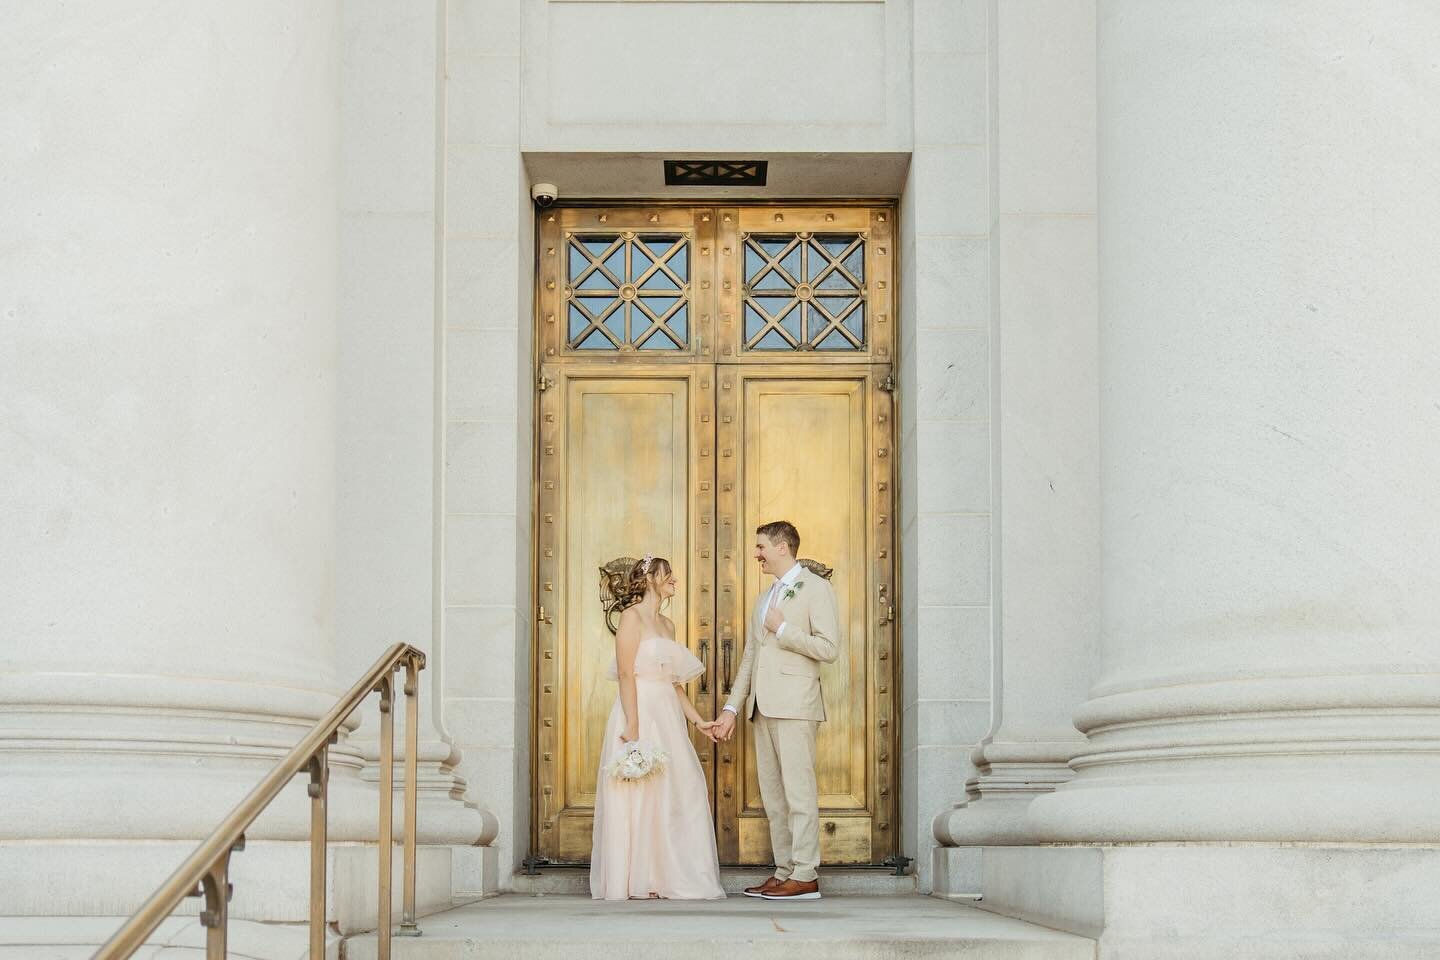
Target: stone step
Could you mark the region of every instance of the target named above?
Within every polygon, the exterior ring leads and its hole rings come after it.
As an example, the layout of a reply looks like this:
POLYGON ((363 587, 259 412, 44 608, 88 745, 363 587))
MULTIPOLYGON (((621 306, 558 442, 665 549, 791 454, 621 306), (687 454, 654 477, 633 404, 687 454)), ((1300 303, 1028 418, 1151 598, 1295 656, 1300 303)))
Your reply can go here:
MULTIPOLYGON (((895 876, 891 870, 884 868, 823 868, 821 872, 822 891, 827 894, 850 896, 887 896, 916 894, 918 888, 915 875, 895 876)), ((589 867, 544 867, 533 876, 518 872, 512 877, 511 892, 530 896, 559 895, 589 896, 589 867)), ((759 883, 771 874, 767 867, 725 867, 721 869, 722 888, 732 896, 739 896, 743 888, 759 883)))
MULTIPOLYGON (((744 957, 748 960, 919 960, 962 957, 968 960, 1095 960, 1095 941, 964 905, 919 895, 889 897, 829 896, 817 901, 778 903, 736 896, 724 901, 634 901, 609 903, 578 896, 529 896, 503 895, 421 919, 421 937, 393 939, 393 960, 556 960, 678 960, 744 957)), ((346 960, 376 960, 374 934, 348 938, 343 954, 346 960)))

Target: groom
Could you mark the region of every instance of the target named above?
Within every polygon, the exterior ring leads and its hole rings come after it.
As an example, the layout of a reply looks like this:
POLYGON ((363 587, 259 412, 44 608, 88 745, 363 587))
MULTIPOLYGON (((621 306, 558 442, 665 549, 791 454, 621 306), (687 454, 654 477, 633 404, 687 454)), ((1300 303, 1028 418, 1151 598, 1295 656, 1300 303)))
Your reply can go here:
POLYGON ((831 584, 796 562, 800 538, 793 524, 778 520, 758 527, 754 554, 762 572, 777 578, 757 602, 739 671, 713 734, 726 741, 732 737, 741 705, 753 726, 757 771, 763 804, 767 815, 776 870, 763 884, 745 889, 745 895, 770 900, 819 900, 818 866, 820 861, 818 800, 815 765, 817 724, 825 718, 819 675, 821 663, 833 663, 839 655, 838 605, 831 584))

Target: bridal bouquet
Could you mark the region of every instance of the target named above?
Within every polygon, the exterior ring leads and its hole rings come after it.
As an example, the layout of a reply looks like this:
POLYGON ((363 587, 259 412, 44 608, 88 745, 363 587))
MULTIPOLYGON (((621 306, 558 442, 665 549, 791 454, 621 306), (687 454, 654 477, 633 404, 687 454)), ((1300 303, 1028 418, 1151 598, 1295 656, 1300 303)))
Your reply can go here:
POLYGON ((668 759, 667 754, 645 741, 634 741, 623 745, 621 754, 607 766, 607 772, 613 779, 623 782, 635 782, 646 779, 661 772, 668 759))

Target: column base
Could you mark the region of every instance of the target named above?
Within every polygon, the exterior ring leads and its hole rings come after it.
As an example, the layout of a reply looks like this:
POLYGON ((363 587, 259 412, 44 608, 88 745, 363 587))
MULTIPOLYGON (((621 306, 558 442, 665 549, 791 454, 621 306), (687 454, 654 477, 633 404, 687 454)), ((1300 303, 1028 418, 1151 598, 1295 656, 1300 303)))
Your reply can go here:
MULTIPOLYGON (((118 918, 98 936, 96 947, 163 882, 197 845, 187 841, 0 841, 0 900, 8 917, 0 917, 0 946, 16 943, 20 931, 34 928, 37 921, 20 924, 21 918, 59 917, 88 918, 86 930, 106 917, 118 918)), ((230 908, 233 919, 270 922, 303 922, 308 920, 310 844, 296 841, 253 841, 231 857, 231 875, 234 893, 230 908)), ((423 845, 417 848, 417 912, 423 916, 499 893, 498 858, 494 847, 423 845)), ((328 848, 328 918, 343 935, 375 928, 379 854, 374 844, 333 843, 328 848)), ((393 857, 392 908, 399 917, 403 861, 398 844, 393 857)), ((199 898, 186 899, 174 913, 176 917, 196 917, 201 907, 199 898)))
POLYGON ((967 798, 936 817, 932 825, 934 837, 944 847, 981 846, 1003 844, 1030 844, 1041 840, 1030 829, 1026 819, 1027 811, 1035 797, 1052 792, 1073 775, 1067 763, 1084 741, 1071 739, 1039 741, 993 741, 979 745, 972 756, 979 775, 967 782, 967 798))
POLYGON ((1075 723, 1089 738, 1071 761, 1075 776, 1051 792, 1037 797, 1026 813, 1026 825, 1037 842, 1121 843, 1125 842, 1380 843, 1430 843, 1440 831, 1440 672, 1234 677, 1208 681, 1159 683, 1103 693, 1079 707, 1075 723))
POLYGON ((1440 904, 1432 894, 1440 885, 1440 845, 1214 844, 1077 845, 986 847, 981 851, 983 908, 1099 940, 1098 960, 1212 960, 1217 957, 1263 960, 1342 956, 1349 960, 1419 960, 1440 955, 1440 904))

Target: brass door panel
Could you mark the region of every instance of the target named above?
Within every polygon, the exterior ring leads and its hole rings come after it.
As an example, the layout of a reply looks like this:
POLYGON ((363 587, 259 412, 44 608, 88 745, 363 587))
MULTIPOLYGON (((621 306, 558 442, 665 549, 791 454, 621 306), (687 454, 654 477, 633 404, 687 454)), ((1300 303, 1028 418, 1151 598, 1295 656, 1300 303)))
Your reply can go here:
MULTIPOLYGON (((651 549, 672 559, 681 587, 669 611, 681 639, 708 667, 689 690, 703 716, 715 714, 744 649, 750 610, 762 586, 751 553, 754 526, 768 519, 789 518, 803 533, 801 555, 831 566, 847 640, 838 663, 822 667, 828 721, 819 728, 818 756, 823 858, 828 863, 874 863, 895 852, 894 493, 890 453, 893 430, 894 289, 893 207, 886 205, 766 205, 617 204, 558 207, 540 214, 537 234, 535 576, 536 604, 532 852, 551 862, 588 861, 599 741, 617 689, 604 675, 614 654, 598 590, 602 564, 651 549)), ((710 787, 722 862, 766 864, 771 854, 746 725, 734 741, 717 746, 693 735, 710 787)))
POLYGON ((588 859, 600 740, 615 697, 615 684, 605 676, 613 658, 613 646, 596 593, 599 568, 618 553, 637 554, 647 548, 670 559, 681 585, 670 609, 680 643, 692 646, 709 590, 710 574, 697 575, 691 558, 702 548, 708 563, 709 548, 696 543, 697 511, 705 506, 690 495, 711 454, 698 446, 692 423, 698 410, 709 411, 709 378, 687 369, 669 368, 614 376, 586 376, 587 371, 562 371, 544 406, 563 442, 543 445, 542 491, 551 495, 541 521, 546 577, 540 584, 542 605, 548 600, 541 629, 554 632, 537 665, 541 680, 537 746, 541 753, 541 835, 548 835, 551 859, 572 861, 588 859))
MULTIPOLYGON (((732 654, 738 664, 756 600, 765 588, 750 551, 754 527, 777 516, 790 519, 802 533, 801 556, 816 558, 831 567, 845 641, 838 661, 820 668, 827 717, 817 732, 817 778, 820 802, 822 858, 827 863, 870 863, 890 854, 890 723, 880 727, 869 718, 889 715, 892 658, 877 645, 889 642, 888 597, 883 615, 879 605, 889 581, 889 510, 876 485, 889 482, 887 441, 876 428, 889 424, 889 395, 877 387, 872 369, 858 366, 811 369, 782 366, 722 367, 719 400, 722 454, 718 462, 722 603, 717 612, 722 634, 737 637, 732 654)), ((717 766, 721 855, 729 862, 765 863, 770 853, 769 834, 756 778, 750 728, 743 724, 734 744, 721 747, 722 762, 717 766)))

